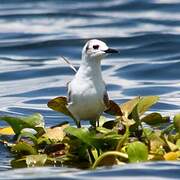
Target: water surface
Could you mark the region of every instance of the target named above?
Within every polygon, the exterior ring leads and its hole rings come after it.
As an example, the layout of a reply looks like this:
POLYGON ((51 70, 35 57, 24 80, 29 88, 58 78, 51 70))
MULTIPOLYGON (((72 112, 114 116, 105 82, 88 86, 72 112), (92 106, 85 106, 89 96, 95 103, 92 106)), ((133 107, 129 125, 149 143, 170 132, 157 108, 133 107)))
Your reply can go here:
MULTIPOLYGON (((153 107, 150 111, 158 111, 166 115, 172 116, 179 111, 180 107, 180 17, 180 2, 177 0, 91 0, 84 1, 80 0, 75 1, 71 0, 11 0, 8 1, 0 0, 0 101, 0 114, 21 115, 29 115, 36 112, 42 113, 45 119, 47 126, 53 125, 63 120, 67 120, 73 123, 72 120, 47 108, 46 103, 52 98, 57 96, 66 95, 66 83, 73 78, 74 72, 61 60, 60 56, 62 55, 69 59, 78 69, 80 61, 81 50, 86 41, 93 38, 97 38, 103 40, 110 46, 120 50, 120 54, 110 56, 102 62, 103 76, 108 88, 109 96, 118 103, 124 102, 128 99, 141 95, 156 95, 160 96, 160 100, 158 104, 153 107)), ((13 157, 0 145, 0 169, 2 173, 7 171, 11 174, 9 160, 13 157)), ((163 175, 158 178, 171 178, 163 175)), ((107 174, 113 176, 110 169, 107 174)), ((153 164, 152 168, 157 168, 156 164, 153 164)), ((160 166, 168 167, 166 163, 160 166)), ((175 169, 177 164, 172 164, 175 169)))

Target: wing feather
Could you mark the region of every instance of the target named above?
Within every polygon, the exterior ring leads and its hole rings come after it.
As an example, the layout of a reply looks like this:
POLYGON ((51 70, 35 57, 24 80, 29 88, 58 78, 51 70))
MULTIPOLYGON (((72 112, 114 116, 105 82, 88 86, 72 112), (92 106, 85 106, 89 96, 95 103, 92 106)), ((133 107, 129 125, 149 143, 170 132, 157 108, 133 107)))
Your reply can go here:
POLYGON ((67 84, 67 90, 68 88, 67 93, 67 102, 70 103, 72 102, 72 94, 70 86, 70 82, 71 82, 70 80, 67 84))
POLYGON ((110 104, 109 97, 107 91, 104 92, 103 101, 106 108, 107 110, 109 108, 110 104))

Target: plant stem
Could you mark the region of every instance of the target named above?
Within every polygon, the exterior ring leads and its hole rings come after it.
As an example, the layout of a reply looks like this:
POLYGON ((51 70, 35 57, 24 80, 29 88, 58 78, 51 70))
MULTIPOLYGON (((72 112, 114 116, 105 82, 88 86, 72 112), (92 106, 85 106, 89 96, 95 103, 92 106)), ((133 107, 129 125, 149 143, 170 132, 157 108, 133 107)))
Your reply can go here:
POLYGON ((127 154, 116 151, 109 151, 104 153, 100 156, 99 156, 92 166, 92 169, 95 169, 105 157, 110 156, 117 156, 125 159, 128 160, 128 155, 127 154))
POLYGON ((89 158, 89 161, 91 165, 92 165, 95 160, 90 148, 87 149, 87 150, 89 158))
POLYGON ((130 126, 126 125, 126 131, 122 138, 118 143, 117 148, 116 146, 116 151, 120 151, 122 146, 123 146, 123 145, 127 140, 129 136, 129 127, 130 126))

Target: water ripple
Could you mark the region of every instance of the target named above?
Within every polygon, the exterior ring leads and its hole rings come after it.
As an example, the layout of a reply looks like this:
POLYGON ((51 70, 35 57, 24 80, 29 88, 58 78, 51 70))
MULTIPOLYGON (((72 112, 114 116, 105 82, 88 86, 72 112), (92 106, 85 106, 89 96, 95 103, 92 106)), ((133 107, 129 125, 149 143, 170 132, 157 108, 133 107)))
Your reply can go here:
MULTIPOLYGON (((180 105, 180 53, 179 49, 180 45, 180 13, 179 9, 180 3, 178 0, 152 0, 146 1, 138 0, 134 1, 130 0, 93 0, 89 1, 77 0, 76 3, 72 0, 64 1, 66 0, 18 0, 8 1, 0 0, 0 97, 1 101, 0 106, 0 114, 19 115, 28 115, 35 112, 39 112, 43 114, 47 125, 50 126, 64 120, 73 121, 66 117, 47 108, 47 102, 52 98, 57 96, 66 95, 66 83, 72 79, 74 74, 72 70, 62 61, 60 61, 60 56, 66 56, 78 68, 79 66, 82 47, 87 40, 93 38, 97 38, 107 42, 109 46, 119 49, 121 53, 110 57, 102 62, 103 77, 106 82, 110 98, 115 100, 119 104, 138 95, 160 95, 160 102, 151 109, 151 111, 159 111, 165 114, 172 115, 179 111, 180 105)), ((82 175, 76 174, 76 177, 65 177, 68 179, 81 178, 104 178, 104 174, 112 178, 121 177, 131 179, 135 176, 142 180, 145 176, 150 179, 156 178, 163 179, 179 179, 179 174, 177 171, 178 164, 168 163, 160 164, 153 163, 147 165, 143 163, 142 170, 130 165, 126 169, 122 168, 112 169, 106 172, 89 173, 82 175), (173 173, 166 171, 166 167, 171 167, 173 173), (161 171, 161 164, 165 169, 161 171)), ((8 162, 11 158, 1 146, 1 158, 0 169, 3 171, 11 167, 8 162)), ((13 173, 19 178, 25 178, 25 174, 31 173, 31 170, 24 170, 22 175, 19 170, 1 174, 4 179, 7 175, 14 178, 13 173)), ((46 173, 50 173, 52 179, 52 172, 60 170, 48 168, 44 177, 48 177, 46 173)), ((37 174, 33 175, 37 178, 37 174)))

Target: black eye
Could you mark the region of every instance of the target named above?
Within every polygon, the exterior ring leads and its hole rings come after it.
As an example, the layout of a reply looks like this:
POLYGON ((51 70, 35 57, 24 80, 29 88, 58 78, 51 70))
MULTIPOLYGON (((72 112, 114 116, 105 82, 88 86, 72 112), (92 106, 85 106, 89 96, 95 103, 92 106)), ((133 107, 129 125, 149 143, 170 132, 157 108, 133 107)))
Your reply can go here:
POLYGON ((93 49, 96 49, 96 51, 99 47, 99 45, 95 45, 94 44, 93 49))

